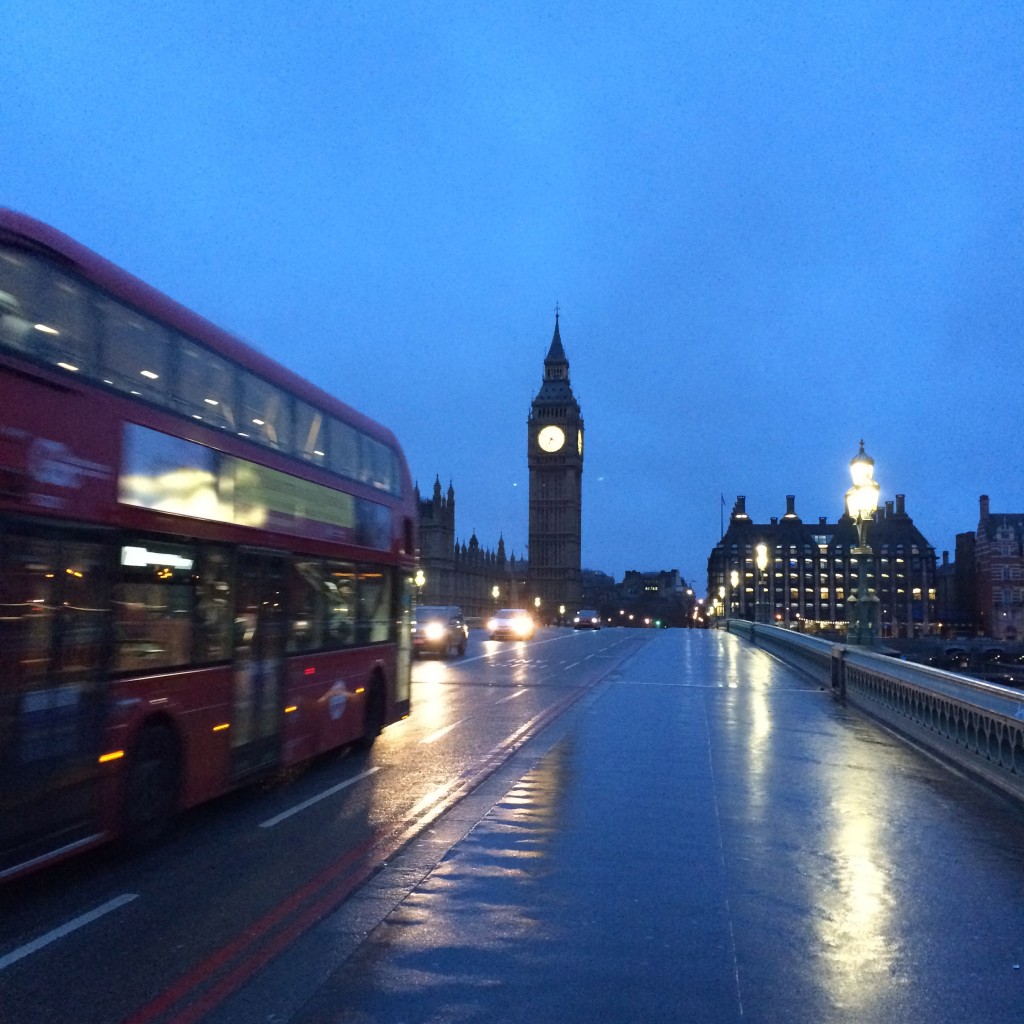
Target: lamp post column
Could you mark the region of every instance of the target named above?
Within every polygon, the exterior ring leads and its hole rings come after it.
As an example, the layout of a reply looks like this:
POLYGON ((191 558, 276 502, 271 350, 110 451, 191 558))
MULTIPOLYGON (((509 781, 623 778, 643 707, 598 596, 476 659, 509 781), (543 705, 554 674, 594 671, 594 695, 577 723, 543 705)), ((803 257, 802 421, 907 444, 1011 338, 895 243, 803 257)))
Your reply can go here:
POLYGON ((877 509, 880 486, 873 478, 874 460, 865 453, 863 439, 858 452, 850 462, 850 468, 853 485, 846 493, 847 508, 857 530, 858 545, 850 554, 856 555, 858 570, 856 608, 851 624, 854 628, 853 636, 848 634, 848 642, 860 645, 871 645, 874 641, 876 610, 879 597, 868 587, 868 573, 872 551, 867 542, 867 531, 877 509))
POLYGON ((756 545, 756 564, 758 572, 755 608, 755 621, 767 622, 765 604, 767 600, 767 595, 762 596, 765 572, 768 564, 768 556, 767 545, 762 542, 756 545))

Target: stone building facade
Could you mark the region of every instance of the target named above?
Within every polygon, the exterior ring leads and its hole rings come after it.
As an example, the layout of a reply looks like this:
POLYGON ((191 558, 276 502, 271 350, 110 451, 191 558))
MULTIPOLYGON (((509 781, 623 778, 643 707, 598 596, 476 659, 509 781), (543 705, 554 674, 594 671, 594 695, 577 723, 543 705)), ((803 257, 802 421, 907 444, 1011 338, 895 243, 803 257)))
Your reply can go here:
POLYGON ((526 590, 526 563, 506 554, 503 538, 499 538, 496 551, 481 547, 475 533, 465 543, 457 540, 455 519, 456 507, 454 487, 450 484, 446 494, 442 494, 440 480, 436 477, 431 498, 422 499, 417 485, 416 494, 419 512, 420 566, 425 578, 418 600, 420 605, 459 605, 466 616, 484 618, 498 607, 521 606, 526 590))
POLYGON ((932 633, 935 624, 936 578, 936 554, 906 511, 904 494, 880 508, 866 533, 872 556, 864 561, 856 556, 857 532, 853 521, 846 512, 833 524, 821 517, 814 523, 804 523, 795 511, 795 496, 786 496, 786 514, 756 525, 746 511, 744 496, 737 497, 727 530, 708 560, 708 598, 721 600, 723 614, 732 617, 770 621, 786 627, 844 634, 848 619, 848 600, 857 594, 859 572, 865 572, 868 589, 879 597, 881 637, 906 637, 932 633), (769 563, 763 574, 756 566, 756 546, 762 542, 767 546, 769 563))
POLYGON ((976 600, 980 628, 983 634, 994 639, 1014 641, 1024 639, 1024 513, 991 513, 989 496, 980 496, 979 518, 974 548, 976 600))

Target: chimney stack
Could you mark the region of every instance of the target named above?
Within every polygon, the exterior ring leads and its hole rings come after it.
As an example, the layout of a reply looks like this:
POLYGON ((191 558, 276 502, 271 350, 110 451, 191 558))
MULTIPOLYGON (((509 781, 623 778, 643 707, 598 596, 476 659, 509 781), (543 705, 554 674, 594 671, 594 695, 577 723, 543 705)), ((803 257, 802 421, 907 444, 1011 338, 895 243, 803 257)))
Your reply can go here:
POLYGON ((982 519, 987 518, 990 514, 989 495, 982 495, 980 498, 980 514, 982 519))

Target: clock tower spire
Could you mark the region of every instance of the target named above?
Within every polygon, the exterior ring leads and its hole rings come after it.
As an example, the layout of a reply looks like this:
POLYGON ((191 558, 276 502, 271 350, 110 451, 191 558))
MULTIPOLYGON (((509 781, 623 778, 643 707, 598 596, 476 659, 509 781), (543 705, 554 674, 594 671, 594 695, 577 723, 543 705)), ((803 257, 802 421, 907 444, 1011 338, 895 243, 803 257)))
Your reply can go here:
POLYGON ((569 379, 569 365, 560 336, 559 311, 556 306, 554 333, 544 364, 542 384, 532 403, 528 421, 529 512, 529 599, 541 598, 539 613, 542 619, 555 620, 564 604, 567 614, 578 609, 581 595, 581 487, 583 464, 583 419, 569 379))

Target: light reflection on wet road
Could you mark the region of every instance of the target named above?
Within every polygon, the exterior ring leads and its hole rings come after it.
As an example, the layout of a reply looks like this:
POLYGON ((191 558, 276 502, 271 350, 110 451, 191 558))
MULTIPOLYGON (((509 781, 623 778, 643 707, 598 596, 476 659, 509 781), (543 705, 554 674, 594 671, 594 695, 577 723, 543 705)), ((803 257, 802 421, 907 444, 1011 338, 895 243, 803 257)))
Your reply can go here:
POLYGON ((590 703, 573 711, 561 737, 517 778, 481 796, 481 819, 318 991, 294 1020, 298 1024, 383 1021, 608 1021, 995 1022, 1024 1020, 1024 987, 1019 966, 1024 955, 1024 819, 1021 810, 914 751, 770 657, 725 634, 666 631, 632 657, 590 703))

